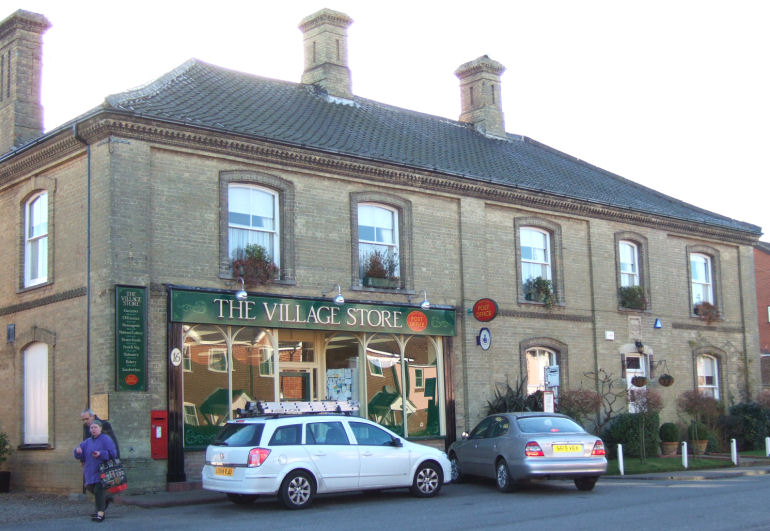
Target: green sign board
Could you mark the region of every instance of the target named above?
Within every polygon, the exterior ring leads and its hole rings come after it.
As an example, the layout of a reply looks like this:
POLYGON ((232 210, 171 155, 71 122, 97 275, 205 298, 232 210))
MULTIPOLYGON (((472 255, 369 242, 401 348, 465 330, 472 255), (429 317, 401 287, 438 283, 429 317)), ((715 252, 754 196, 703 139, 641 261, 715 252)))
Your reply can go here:
POLYGON ((237 301, 232 293, 217 293, 171 288, 171 318, 172 322, 258 326, 269 328, 294 328, 341 331, 381 332, 426 335, 455 336, 455 311, 451 309, 423 309, 412 306, 382 305, 355 303, 346 303, 339 305, 328 299, 304 299, 257 296, 249 296, 245 301, 237 301))
POLYGON ((146 391, 146 386, 147 319, 148 311, 147 287, 125 286, 118 285, 115 289, 116 319, 116 370, 116 390, 146 391))

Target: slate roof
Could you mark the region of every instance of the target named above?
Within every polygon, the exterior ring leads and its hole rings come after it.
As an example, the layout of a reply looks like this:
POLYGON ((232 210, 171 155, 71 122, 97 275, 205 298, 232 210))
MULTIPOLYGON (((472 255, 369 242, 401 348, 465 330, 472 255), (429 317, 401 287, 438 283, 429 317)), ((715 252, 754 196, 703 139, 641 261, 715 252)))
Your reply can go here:
POLYGON ((101 109, 117 110, 147 117, 225 131, 318 150, 435 171, 456 176, 646 213, 715 226, 758 235, 761 231, 759 227, 710 212, 680 201, 584 162, 523 136, 508 134, 506 139, 489 138, 462 122, 404 109, 357 97, 347 100, 331 97, 311 86, 265 78, 226 69, 192 59, 144 87, 107 97, 101 109))

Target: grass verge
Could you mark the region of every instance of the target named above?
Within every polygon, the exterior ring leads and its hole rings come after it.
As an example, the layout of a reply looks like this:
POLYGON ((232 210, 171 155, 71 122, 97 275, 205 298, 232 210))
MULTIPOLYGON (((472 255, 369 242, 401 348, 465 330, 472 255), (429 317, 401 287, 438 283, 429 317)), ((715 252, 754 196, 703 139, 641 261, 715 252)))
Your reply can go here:
MULTIPOLYGON (((648 458, 643 463, 640 458, 632 457, 626 457, 624 460, 624 471, 626 475, 662 472, 683 471, 681 456, 673 458, 662 458, 660 457, 648 458)), ((689 456, 687 470, 718 468, 729 467, 733 466, 729 459, 702 458, 693 456, 689 456)), ((607 475, 620 475, 617 459, 608 460, 608 464, 607 475)))

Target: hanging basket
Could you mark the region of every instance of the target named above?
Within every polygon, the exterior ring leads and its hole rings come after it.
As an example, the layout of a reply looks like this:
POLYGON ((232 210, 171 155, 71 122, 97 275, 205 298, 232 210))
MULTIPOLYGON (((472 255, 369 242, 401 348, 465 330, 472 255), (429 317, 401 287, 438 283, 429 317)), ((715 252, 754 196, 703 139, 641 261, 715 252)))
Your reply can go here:
POLYGON ((636 386, 637 387, 643 387, 647 385, 647 378, 642 376, 633 376, 631 380, 632 385, 636 386))
POLYGON ((671 386, 674 382, 674 377, 668 374, 662 374, 659 378, 658 380, 659 384, 665 387, 671 386))

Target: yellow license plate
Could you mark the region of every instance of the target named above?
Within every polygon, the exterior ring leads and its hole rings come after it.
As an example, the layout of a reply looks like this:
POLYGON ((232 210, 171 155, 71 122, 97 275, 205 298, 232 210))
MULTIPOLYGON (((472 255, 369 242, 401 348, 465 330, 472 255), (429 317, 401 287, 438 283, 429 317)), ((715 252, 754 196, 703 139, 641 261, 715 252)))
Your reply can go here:
POLYGON ((216 467, 215 470, 215 475, 222 476, 229 476, 227 477, 233 476, 234 470, 232 467, 216 467))
POLYGON ((556 444, 558 445, 553 445, 553 449, 554 453, 566 453, 583 452, 583 446, 576 444, 556 444))

